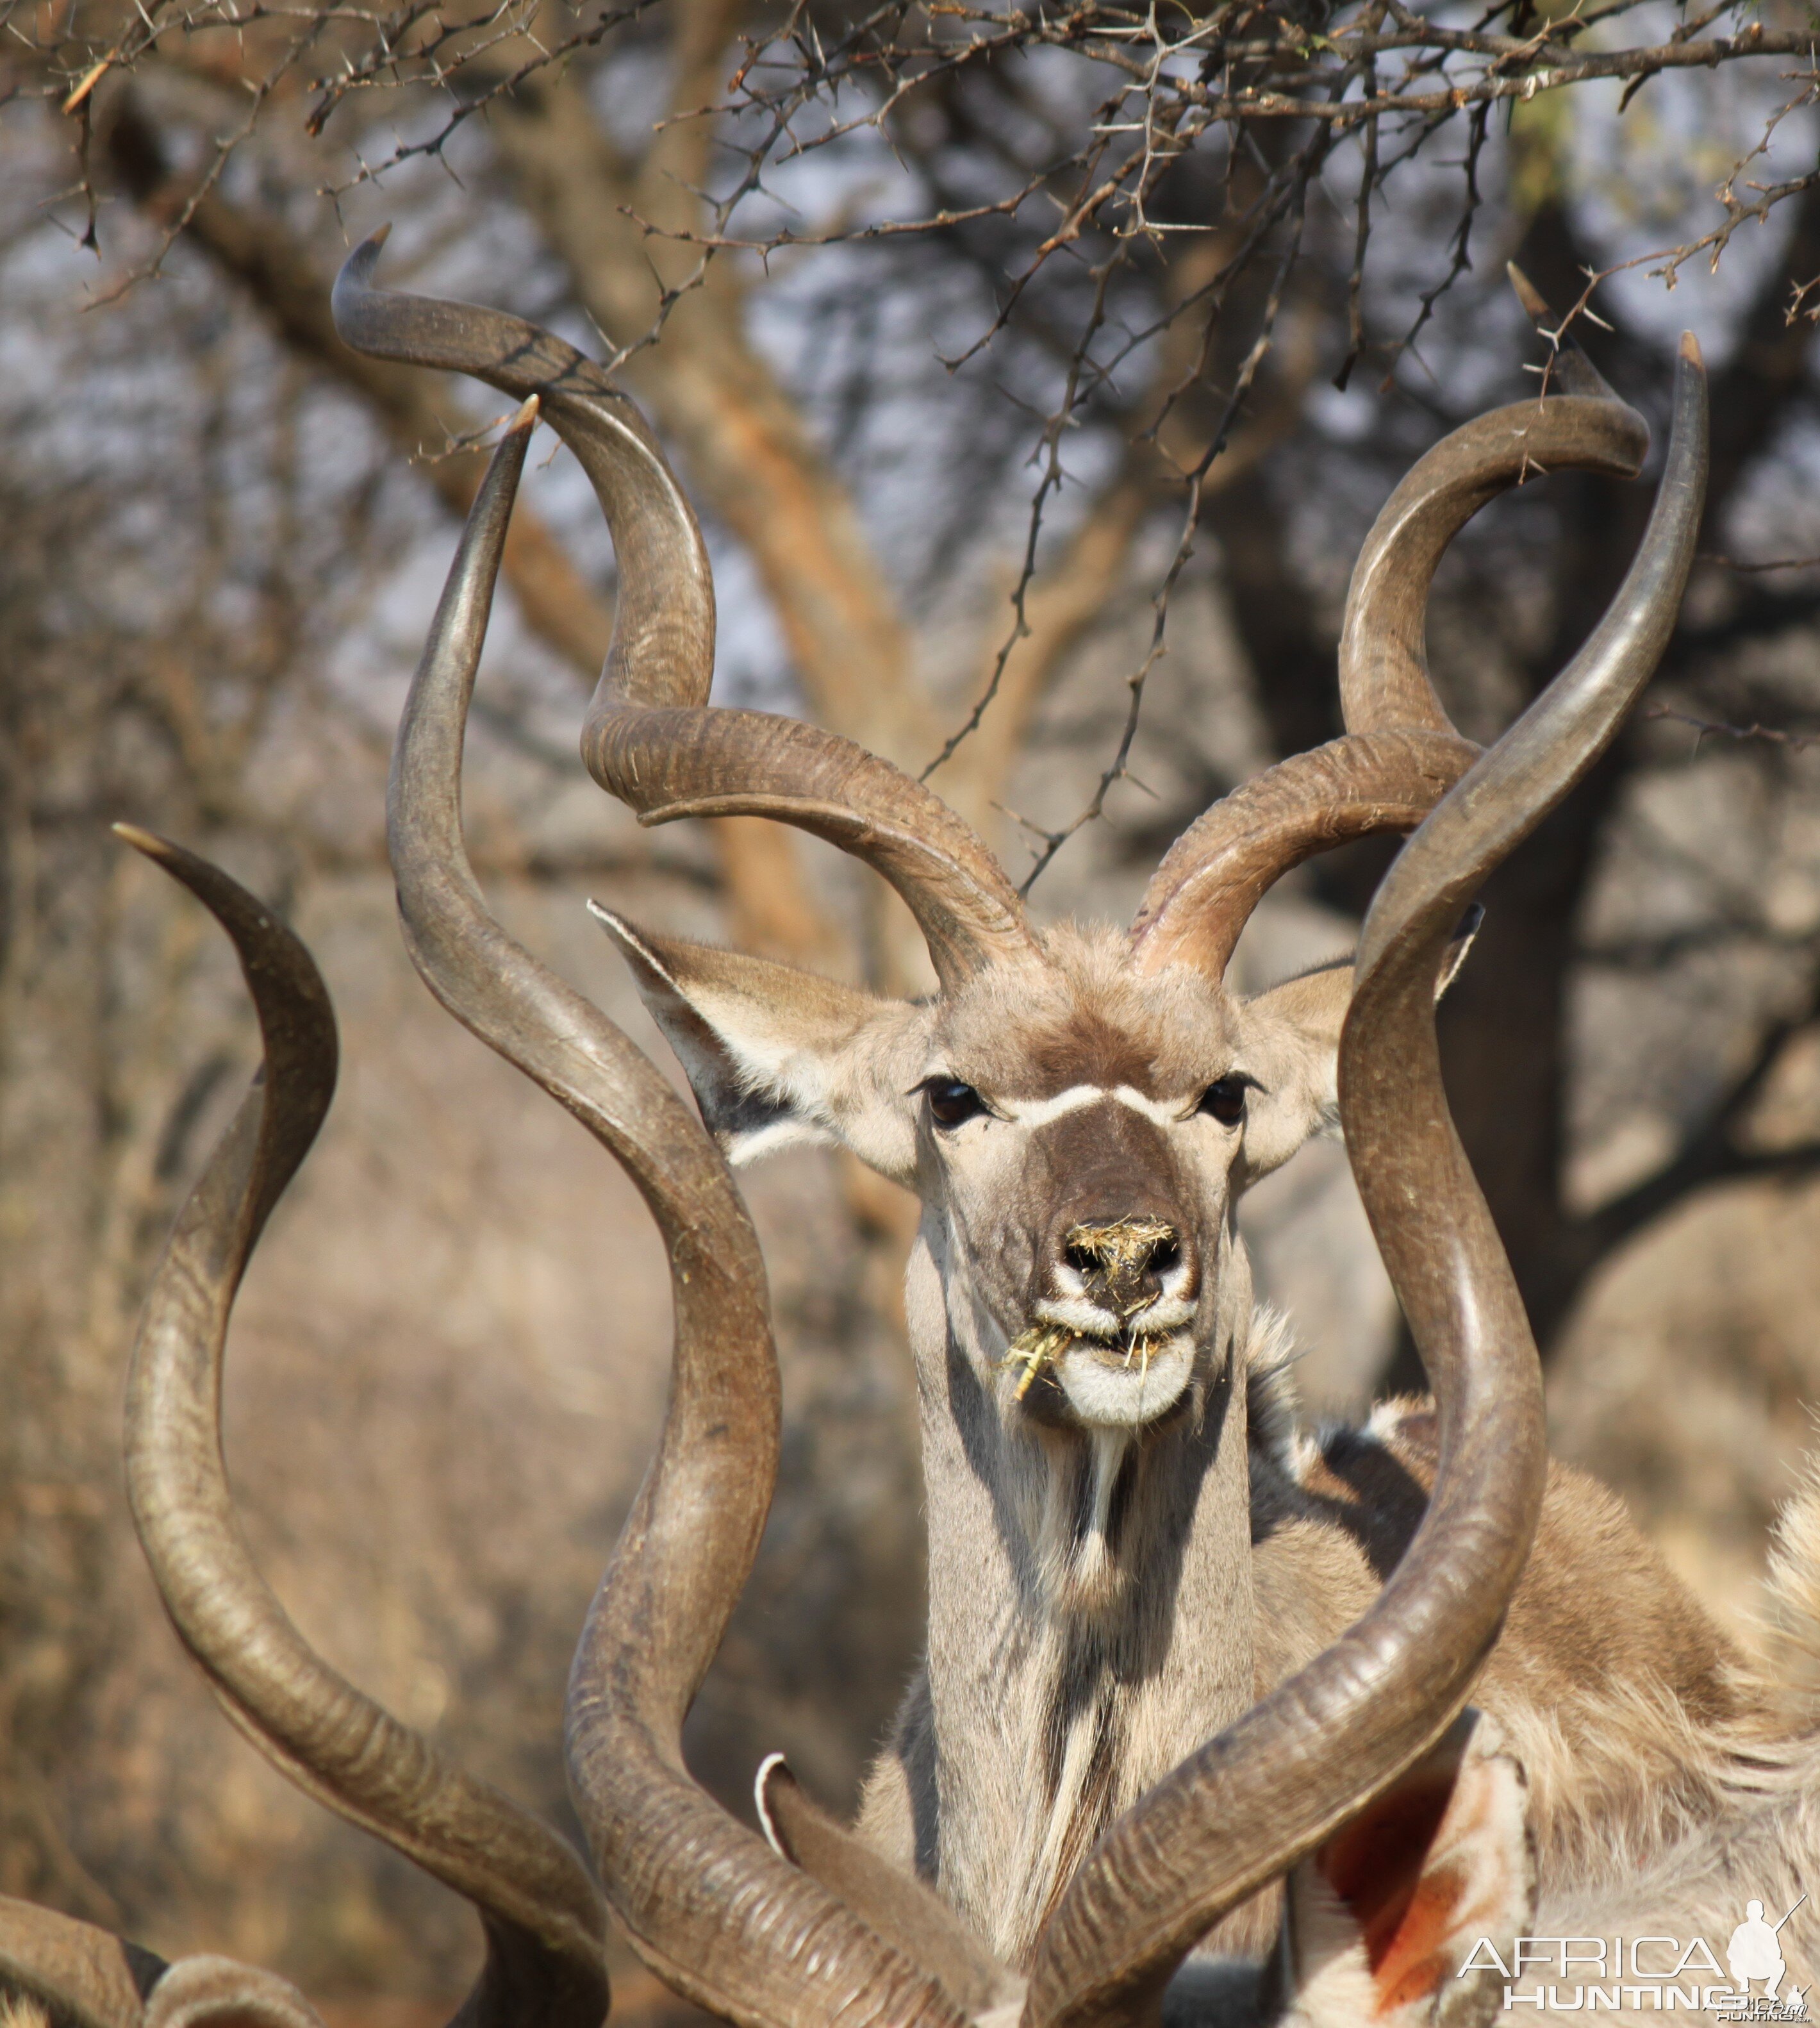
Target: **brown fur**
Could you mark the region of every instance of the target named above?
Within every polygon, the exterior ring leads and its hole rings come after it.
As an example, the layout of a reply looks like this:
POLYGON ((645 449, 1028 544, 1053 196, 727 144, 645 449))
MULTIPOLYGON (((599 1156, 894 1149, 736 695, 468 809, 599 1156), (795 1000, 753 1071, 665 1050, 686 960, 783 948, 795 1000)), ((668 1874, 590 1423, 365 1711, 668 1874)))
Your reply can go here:
POLYGON ((1002 969, 985 973, 942 1006, 940 1043, 951 1052, 955 1075, 1012 1100, 1041 1099, 1081 1084, 1128 1085, 1153 1099, 1191 1097, 1230 1068, 1237 1042, 1228 1001, 1222 989, 1180 970, 1143 980, 1131 971, 1123 934, 1101 926, 1063 924, 1048 933, 1051 964, 1012 975, 1002 969))
MULTIPOLYGON (((1552 1461, 1536 1545, 1474 1698, 1501 1723, 1529 1772, 1533 1822, 1546 1868, 1570 1870, 1582 1863, 1618 1821, 1658 1838, 1677 1834, 1705 1784, 1684 1770, 1691 1741, 1729 1756, 1777 1730, 1777 1697, 1636 1527, 1614 1496, 1582 1472, 1552 1461)), ((1296 1447, 1297 1481, 1309 1506, 1304 1518, 1337 1529, 1356 1544, 1378 1582, 1389 1574, 1419 1523, 1436 1470, 1436 1426, 1427 1403, 1407 1399, 1382 1406, 1363 1430, 1331 1430, 1296 1447)))

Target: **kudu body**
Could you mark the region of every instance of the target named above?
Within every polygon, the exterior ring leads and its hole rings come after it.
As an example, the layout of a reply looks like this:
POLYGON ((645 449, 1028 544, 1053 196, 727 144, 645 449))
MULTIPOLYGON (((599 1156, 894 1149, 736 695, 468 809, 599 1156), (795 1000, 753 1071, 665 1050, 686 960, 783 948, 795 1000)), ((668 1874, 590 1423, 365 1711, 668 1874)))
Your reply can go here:
MULTIPOLYGON (((367 350, 472 372, 531 399, 479 493, 413 686, 394 763, 390 835, 408 946, 450 1011, 572 1112, 633 1175, 666 1238, 677 1315, 675 1370, 660 1445, 584 1629, 564 1708, 570 1783, 606 1903, 667 1981, 742 2028, 1079 2028, 1173 2018, 1223 2028, 1489 2019, 1498 1994, 1453 1974, 1474 1929, 1507 1940, 1544 1897, 1596 1885, 1587 1852, 1619 1825, 1632 1841, 1607 1871, 1715 1866, 1718 1822, 1747 1851, 1775 1815, 1737 1770, 1796 1766, 1806 1749, 1615 1512, 1580 1481, 1545 1477, 1537 1366, 1513 1282, 1445 1112, 1432 1010, 1471 892, 1609 742, 1665 641, 1698 524, 1705 410, 1696 355, 1683 356, 1667 469, 1644 549, 1611 616, 1544 698, 1483 757, 1452 733, 1421 669, 1420 616, 1435 557, 1467 514, 1533 461, 1635 468, 1641 425, 1594 383, 1471 425, 1417 467, 1374 532, 1353 589, 1342 678, 1348 735, 1248 783, 1196 823, 1165 860, 1131 935, 1035 930, 985 848, 934 797, 859 749, 794 721, 708 709, 712 598, 694 519, 642 420, 571 347, 499 314, 377 293, 370 242, 337 285, 343 335, 367 350), (485 910, 460 837, 462 734, 516 482, 539 405, 588 469, 612 522, 620 572, 616 641, 583 736, 590 768, 645 817, 760 812, 801 824, 864 857, 896 885, 927 937, 941 991, 901 1005, 611 922, 724 1146, 737 1152, 801 1133, 838 1138, 925 1198, 910 1293, 930 1483, 930 1658, 855 1836, 770 1767, 760 1782, 768 1845, 721 1812, 686 1774, 679 1730, 754 1557, 777 1468, 778 1381, 756 1242, 720 1151, 664 1076, 605 1019, 512 942, 485 910), (1313 1445, 1292 1431, 1231 1223, 1234 1201, 1337 1105, 1364 1201, 1436 1393, 1360 1432, 1313 1445), (1245 915, 1286 865, 1342 838, 1415 828, 1367 919, 1357 962, 1240 1002, 1222 975, 1245 915), (1287 1919, 1267 1962, 1260 1891, 1288 1876, 1287 1919), (1230 1929, 1234 1961, 1184 1963, 1211 1930, 1230 1929), (1596 1603, 1624 1587, 1615 1635, 1596 1603)), ((487 1930, 488 1963, 459 2019, 473 2028, 587 2028, 605 2011, 601 1900, 567 1846, 328 1671, 263 1587, 237 1530, 219 1454, 220 1364, 234 1292, 262 1224, 316 1131, 334 1076, 333 1021, 308 955, 257 903, 203 861, 135 834, 234 936, 261 1018, 267 1066, 182 1216, 150 1296, 128 1397, 128 1467, 135 1518, 175 1625, 236 1723, 292 1778, 469 1897, 487 1930)), ((0 1973, 89 2028, 307 2023, 304 2003, 256 1973, 172 1967, 17 1903, 0 1907, 0 1973)))

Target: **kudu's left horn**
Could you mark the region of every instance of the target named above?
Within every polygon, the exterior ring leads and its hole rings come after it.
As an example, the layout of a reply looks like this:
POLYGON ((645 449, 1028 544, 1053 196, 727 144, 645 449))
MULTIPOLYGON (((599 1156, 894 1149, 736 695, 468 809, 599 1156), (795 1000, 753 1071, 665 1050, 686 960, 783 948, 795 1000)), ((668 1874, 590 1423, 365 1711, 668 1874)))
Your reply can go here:
POLYGON ((609 2008, 602 1904, 576 1853, 554 1832, 498 1791, 450 1765, 425 1738, 346 1681, 310 1647, 266 1585, 246 1545, 226 1476, 220 1425, 222 1365, 233 1302, 247 1263, 270 1214, 313 1142, 333 1094, 338 1056, 335 1019, 320 975, 301 942, 264 906, 210 863, 145 831, 120 825, 120 835, 201 899, 233 940, 261 1021, 263 1068, 180 1214, 150 1290, 128 1377, 126 1442, 128 1489, 135 1526, 172 1623, 236 1726, 290 1780, 467 1898, 479 1913, 488 1941, 485 1967, 457 2018, 464 2028, 516 2028, 533 2017, 553 2028, 598 2028, 609 2008))
MULTIPOLYGON (((1212 805, 1173 846, 1148 885, 1132 928, 1134 957, 1145 971, 1186 962, 1221 976, 1251 913, 1277 879, 1311 855, 1369 835, 1412 831, 1477 759, 1478 748, 1458 735, 1435 692, 1427 670, 1424 635, 1430 590, 1438 562, 1456 535, 1488 501, 1526 479, 1570 468, 1630 479, 1641 470, 1649 439, 1644 418, 1616 396, 1573 342, 1550 334, 1557 348, 1544 395, 1479 415, 1455 430, 1418 461, 1376 517, 1352 572, 1338 661, 1344 736, 1264 769, 1212 805)), ((1513 269, 1525 309, 1540 323, 1546 309, 1513 269)))

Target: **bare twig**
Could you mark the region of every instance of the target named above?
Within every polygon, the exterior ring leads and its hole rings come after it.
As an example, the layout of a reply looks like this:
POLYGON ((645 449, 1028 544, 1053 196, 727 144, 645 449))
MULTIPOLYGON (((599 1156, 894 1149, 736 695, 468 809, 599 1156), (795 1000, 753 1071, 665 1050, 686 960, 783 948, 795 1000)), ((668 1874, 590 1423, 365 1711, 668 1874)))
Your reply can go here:
POLYGON ((1648 708, 1643 715, 1646 718, 1680 723, 1692 729, 1696 735, 1696 744, 1707 737, 1721 737, 1737 742, 1762 742, 1798 752, 1820 746, 1820 733, 1799 733, 1754 722, 1744 726, 1705 718, 1668 706, 1658 705, 1648 708))

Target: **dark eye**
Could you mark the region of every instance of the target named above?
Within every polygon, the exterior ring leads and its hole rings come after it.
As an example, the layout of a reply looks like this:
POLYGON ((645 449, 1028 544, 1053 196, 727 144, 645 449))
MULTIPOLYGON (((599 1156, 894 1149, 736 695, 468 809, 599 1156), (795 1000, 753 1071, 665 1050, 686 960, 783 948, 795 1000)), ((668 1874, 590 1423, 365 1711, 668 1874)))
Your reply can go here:
POLYGON ((951 1130, 986 1111, 984 1102, 973 1086, 949 1078, 938 1077, 929 1079, 923 1086, 932 1119, 938 1127, 951 1130))
POLYGON ((1208 1086, 1197 1109, 1226 1126, 1241 1125, 1245 1117, 1247 1088, 1250 1080, 1241 1075, 1234 1075, 1220 1078, 1208 1086))

